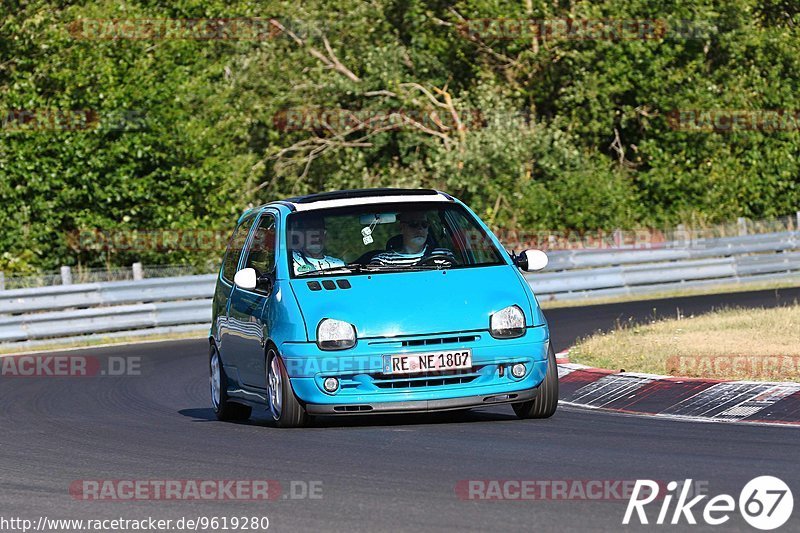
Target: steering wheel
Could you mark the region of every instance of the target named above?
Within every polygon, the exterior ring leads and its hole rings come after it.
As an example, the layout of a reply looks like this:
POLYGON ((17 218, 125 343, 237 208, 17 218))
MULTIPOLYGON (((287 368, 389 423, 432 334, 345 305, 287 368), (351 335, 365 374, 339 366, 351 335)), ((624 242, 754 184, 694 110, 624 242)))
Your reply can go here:
POLYGON ((451 267, 455 264, 454 260, 445 256, 438 255, 431 255, 420 260, 417 264, 421 266, 435 266, 445 268, 451 267))

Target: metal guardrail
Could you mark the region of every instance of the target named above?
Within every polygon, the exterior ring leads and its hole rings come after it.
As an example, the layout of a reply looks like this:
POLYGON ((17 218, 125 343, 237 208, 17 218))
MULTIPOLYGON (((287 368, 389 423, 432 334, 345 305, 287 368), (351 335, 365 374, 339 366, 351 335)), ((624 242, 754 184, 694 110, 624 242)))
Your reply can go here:
POLYGON ((212 297, 216 275, 206 275, 148 279, 137 281, 104 282, 12 290, 0 292, 0 314, 13 314, 97 306, 110 306, 130 303, 187 300, 212 297))
POLYGON ((159 278, 183 276, 212 272, 212 270, 199 271, 195 268, 190 266, 160 265, 147 265, 137 262, 128 267, 98 268, 76 268, 68 266, 63 266, 58 270, 39 273, 35 275, 7 276, 5 272, 0 271, 0 291, 28 288, 37 288, 61 285, 100 283, 118 281, 137 281, 146 278, 155 279, 159 278))
POLYGON ((211 300, 214 290, 216 275, 202 275, 132 281, 81 284, 16 290, 0 292, 0 342, 28 341, 49 338, 61 338, 84 334, 127 331, 195 324, 209 326, 211 319, 211 300))
POLYGON ((153 303, 92 308, 31 314, 27 315, 20 321, 20 316, 0 317, 0 342, 11 342, 54 337, 61 338, 84 334, 132 330, 137 330, 145 328, 194 324, 208 324, 211 320, 211 298, 206 299, 171 302, 157 302, 153 303))
POLYGON ((550 261, 544 272, 525 275, 539 299, 569 299, 642 293, 726 283, 765 281, 788 277, 800 276, 800 232, 782 232, 772 234, 754 235, 697 241, 687 243, 675 242, 665 243, 658 249, 596 251, 582 250, 549 253, 550 261))
POLYGON ((546 271, 639 263, 649 263, 749 254, 787 251, 800 249, 800 232, 794 231, 713 239, 703 239, 691 241, 678 241, 661 243, 660 248, 593 250, 556 251, 548 254, 550 260, 546 271))
MULTIPOLYGON (((541 300, 556 300, 644 293, 681 288, 713 286, 722 283, 760 281, 800 277, 800 232, 782 232, 684 243, 665 243, 658 249, 597 251, 589 250, 551 252, 549 266, 544 272, 527 274, 526 278, 541 300)), ((48 339, 73 337, 86 334, 115 336, 148 332, 200 330, 208 327, 211 317, 211 303, 216 275, 201 275, 114 282, 105 282, 0 291, 0 342, 34 344, 48 339)))

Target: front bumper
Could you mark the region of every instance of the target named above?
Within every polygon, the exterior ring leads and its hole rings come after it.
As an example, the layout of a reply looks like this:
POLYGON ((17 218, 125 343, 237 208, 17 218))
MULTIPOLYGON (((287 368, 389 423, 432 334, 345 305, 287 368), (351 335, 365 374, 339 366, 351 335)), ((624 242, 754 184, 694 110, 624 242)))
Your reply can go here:
POLYGON ((497 340, 491 337, 488 331, 447 333, 434 335, 372 339, 360 339, 354 348, 338 352, 320 351, 315 343, 283 343, 280 349, 294 392, 310 414, 352 414, 438 411, 526 401, 535 397, 536 390, 546 374, 549 333, 547 325, 527 328, 525 335, 516 339, 497 340), (473 366, 470 370, 408 375, 383 375, 383 355, 463 349, 472 349, 473 366), (324 392, 322 384, 326 377, 337 377, 341 383, 339 389, 333 393, 324 392), (509 368, 516 363, 525 363, 527 371, 522 378, 513 378, 509 368))
POLYGON ((306 404, 306 409, 309 414, 316 415, 337 415, 372 414, 417 413, 464 409, 502 404, 514 403, 531 400, 536 397, 538 389, 527 389, 522 391, 495 395, 485 396, 481 395, 451 398, 447 399, 382 402, 367 404, 306 404))

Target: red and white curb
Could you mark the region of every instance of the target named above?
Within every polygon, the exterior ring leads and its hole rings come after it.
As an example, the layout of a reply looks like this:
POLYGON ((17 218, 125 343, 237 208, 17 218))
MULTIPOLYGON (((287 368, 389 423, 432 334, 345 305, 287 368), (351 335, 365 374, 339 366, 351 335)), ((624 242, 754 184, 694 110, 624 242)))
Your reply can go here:
POLYGON ((555 354, 556 356, 556 361, 558 365, 566 364, 570 362, 569 357, 570 350, 569 349, 561 351, 555 354))
POLYGON ((567 352, 562 352, 557 355, 559 374, 560 402, 568 405, 661 417, 716 422, 733 422, 786 425, 800 425, 800 383, 792 382, 777 383, 773 382, 732 381, 688 378, 628 372, 617 372, 568 362, 567 352))

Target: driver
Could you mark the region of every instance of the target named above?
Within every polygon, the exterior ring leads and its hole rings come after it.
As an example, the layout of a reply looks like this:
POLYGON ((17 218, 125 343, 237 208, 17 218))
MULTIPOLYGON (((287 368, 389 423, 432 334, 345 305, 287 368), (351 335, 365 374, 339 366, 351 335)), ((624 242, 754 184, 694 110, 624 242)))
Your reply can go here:
POLYGON ((402 245, 398 250, 391 249, 377 255, 369 262, 373 265, 409 266, 419 264, 423 261, 436 265, 449 266, 455 263, 455 257, 450 250, 443 248, 436 248, 428 241, 430 224, 425 212, 418 211, 414 212, 406 212, 398 214, 398 219, 402 236, 402 245))
POLYGON ((325 246, 327 234, 324 218, 309 216, 300 219, 295 227, 300 241, 300 248, 292 250, 292 260, 294 272, 296 274, 336 267, 345 266, 344 260, 325 255, 325 246))

